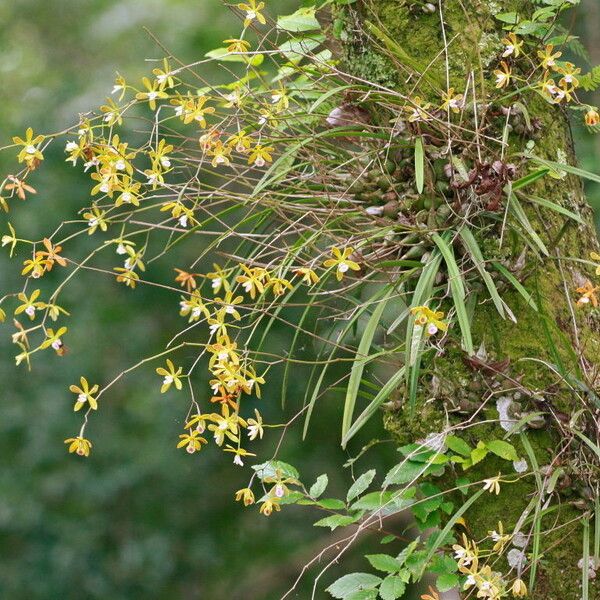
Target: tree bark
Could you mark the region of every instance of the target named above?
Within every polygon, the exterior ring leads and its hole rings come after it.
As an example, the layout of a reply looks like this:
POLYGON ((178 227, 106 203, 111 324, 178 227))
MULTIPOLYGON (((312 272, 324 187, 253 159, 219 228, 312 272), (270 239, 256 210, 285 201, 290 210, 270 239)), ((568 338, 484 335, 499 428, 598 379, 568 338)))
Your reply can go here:
MULTIPOLYGON (((600 325, 596 312, 576 308, 576 290, 586 278, 593 279, 593 268, 571 259, 588 259, 591 251, 599 251, 591 210, 585 200, 580 179, 569 174, 561 179, 544 178, 534 186, 535 194, 578 214, 582 224, 550 209, 528 207, 529 220, 551 255, 540 259, 517 239, 505 240, 500 248, 501 225, 484 237, 475 232, 486 258, 501 261, 530 292, 538 306, 537 312, 509 285, 501 293, 518 322, 500 318, 492 304, 479 296, 471 317, 475 348, 485 348, 484 362, 493 366, 481 369, 468 364, 456 338, 424 366, 420 383, 418 418, 411 418, 404 408, 385 414, 385 426, 404 444, 445 428, 448 413, 453 425, 465 420, 465 412, 478 412, 479 419, 498 421, 497 398, 507 397, 521 413, 543 412, 542 428, 526 430, 545 483, 560 463, 568 475, 560 478, 561 491, 552 495, 552 506, 558 507, 542 519, 541 558, 532 597, 541 600, 577 600, 581 599, 582 515, 594 509, 589 497, 596 493, 598 478, 597 465, 587 470, 579 462, 582 449, 567 423, 577 411, 586 410, 587 434, 597 444, 597 415, 593 392, 600 388, 600 325), (557 371, 571 375, 567 382, 557 371)), ((528 0, 447 0, 430 4, 399 0, 367 0, 339 9, 346 28, 344 50, 347 69, 360 78, 439 103, 431 84, 416 71, 415 65, 425 65, 430 78, 463 92, 472 78, 476 95, 493 87, 491 72, 499 65, 504 34, 494 14, 514 10, 527 15, 540 6, 528 0), (367 19, 383 31, 410 57, 406 61, 381 50, 382 42, 365 32, 367 19)), ((535 477, 529 476, 505 487, 499 496, 485 494, 465 515, 473 539, 481 539, 502 520, 506 529, 514 527, 528 504, 539 492, 535 477)), ((530 92, 526 99, 529 115, 538 125, 535 153, 542 158, 556 162, 558 151, 563 151, 571 164, 575 164, 572 138, 565 111, 530 92)), ((467 474, 474 480, 495 476, 507 464, 488 458, 467 474)), ((501 438, 507 432, 489 423, 470 430, 480 439, 501 438)), ((524 152, 528 136, 511 135, 508 157, 524 152)), ((600 598, 600 585, 590 580, 590 598, 600 598)), ((535 468, 516 435, 510 440, 535 468)))

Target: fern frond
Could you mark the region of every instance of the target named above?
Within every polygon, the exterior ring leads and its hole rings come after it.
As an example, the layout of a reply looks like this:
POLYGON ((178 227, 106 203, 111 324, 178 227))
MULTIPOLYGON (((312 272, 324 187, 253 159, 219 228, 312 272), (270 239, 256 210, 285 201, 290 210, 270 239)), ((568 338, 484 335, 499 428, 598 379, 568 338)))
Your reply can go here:
POLYGON ((600 87, 600 66, 595 66, 590 72, 580 78, 580 83, 582 87, 585 91, 594 91, 600 87))

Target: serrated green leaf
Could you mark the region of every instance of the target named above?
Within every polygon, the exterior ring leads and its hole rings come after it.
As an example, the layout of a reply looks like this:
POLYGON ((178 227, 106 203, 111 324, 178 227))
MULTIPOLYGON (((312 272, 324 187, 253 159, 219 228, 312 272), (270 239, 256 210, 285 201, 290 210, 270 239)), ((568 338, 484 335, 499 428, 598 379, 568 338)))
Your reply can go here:
POLYGON ((333 597, 339 599, 344 600, 351 594, 364 590, 369 590, 377 588, 381 582, 381 578, 369 573, 353 573, 342 576, 325 590, 333 597))
POLYGON ((419 550, 414 552, 406 559, 405 563, 407 568, 413 576, 414 579, 419 573, 425 569, 427 561, 427 552, 424 550, 419 550))
POLYGON ((431 513, 437 510, 442 504, 444 500, 440 489, 427 481, 419 486, 419 488, 424 497, 413 504, 412 511, 416 518, 423 523, 427 521, 431 513))
POLYGON ((406 460, 394 466, 387 474, 383 483, 384 487, 393 484, 402 484, 414 481, 426 473, 429 465, 422 463, 418 463, 406 460))
POLYGON ((295 479, 299 479, 299 474, 296 468, 289 464, 282 461, 273 460, 267 461, 258 465, 253 465, 252 468, 257 473, 258 477, 262 480, 276 476, 278 472, 284 477, 287 477, 295 479))
POLYGON ((477 445, 479 446, 473 450, 472 449, 471 456, 471 460, 473 465, 477 464, 483 460, 488 454, 488 449, 484 446, 477 445))
POLYGON ((402 565, 398 561, 397 559, 389 555, 385 554, 374 554, 372 555, 366 555, 367 559, 373 567, 374 569, 388 573, 397 573, 400 569, 402 565))
POLYGON ((279 46, 279 50, 285 57, 289 61, 293 63, 297 63, 302 60, 305 56, 314 50, 325 40, 325 36, 319 34, 306 37, 296 38, 288 40, 279 46))
POLYGON ((360 516, 342 515, 332 515, 319 520, 313 524, 317 527, 329 527, 332 531, 339 527, 342 527, 350 525, 356 522, 360 516))
POLYGON ((456 479, 456 485, 459 490, 463 495, 467 495, 468 494, 468 490, 471 483, 471 480, 467 477, 461 477, 456 479))
POLYGON ((346 508, 346 504, 342 500, 333 498, 323 499, 318 501, 318 505, 328 510, 342 510, 346 508))
POLYGON ((445 442, 448 447, 453 451, 465 457, 470 457, 472 449, 467 442, 456 436, 450 435, 445 438, 445 442))
POLYGON ((506 460, 514 461, 518 461, 519 457, 513 445, 505 441, 501 440, 493 440, 486 443, 486 447, 494 454, 506 460))
POLYGON ((379 593, 382 600, 395 600, 402 597, 406 590, 406 584, 398 575, 390 575, 384 579, 379 589, 379 593))
POLYGON ((278 17, 277 22, 277 28, 283 30, 295 33, 320 29, 321 25, 315 16, 315 6, 311 7, 301 8, 292 14, 278 17))
POLYGON ((438 575, 443 574, 449 574, 456 573, 458 569, 458 564, 455 559, 450 556, 446 554, 436 554, 431 562, 430 566, 428 568, 429 571, 438 575))
POLYGON ((345 600, 377 600, 378 590, 374 589, 369 590, 364 590, 353 593, 345 598, 345 600))
POLYGON ((513 25, 517 24, 519 20, 519 15, 515 12, 505 12, 503 13, 499 13, 495 15, 495 18, 500 21, 508 24, 513 25))
POLYGON ((327 474, 321 474, 317 479, 314 484, 310 487, 309 491, 309 495, 313 498, 318 498, 325 490, 328 484, 328 478, 327 474))
POLYGON ((386 514, 396 512, 409 506, 412 502, 409 496, 411 496, 405 492, 400 493, 387 490, 385 491, 374 491, 363 496, 351 505, 351 509, 355 510, 380 511, 384 506, 386 514))
POLYGON ((436 580, 436 585, 437 589, 441 592, 445 592, 450 590, 458 586, 459 582, 459 577, 455 574, 446 573, 438 576, 436 580))
POLYGON ((424 560, 423 560, 417 575, 422 576, 425 570, 426 566, 434 555, 439 547, 446 542, 448 536, 457 522, 473 503, 477 501, 484 492, 484 490, 480 489, 464 503, 448 521, 439 534, 437 533, 432 534, 428 540, 429 549, 424 560))
POLYGON ((362 494, 366 490, 373 480, 377 472, 373 469, 374 470, 370 470, 359 477, 352 485, 348 491, 347 496, 347 501, 348 503, 362 494))
POLYGON ((401 565, 404 565, 409 556, 414 552, 419 542, 419 539, 414 540, 396 556, 401 565))

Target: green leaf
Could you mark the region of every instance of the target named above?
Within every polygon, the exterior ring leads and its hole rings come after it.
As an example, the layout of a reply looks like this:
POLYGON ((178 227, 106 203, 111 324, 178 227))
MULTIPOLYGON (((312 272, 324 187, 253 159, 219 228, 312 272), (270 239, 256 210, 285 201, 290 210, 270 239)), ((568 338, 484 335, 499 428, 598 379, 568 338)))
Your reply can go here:
POLYGON ((215 59, 224 62, 236 62, 248 64, 252 66, 260 66, 264 60, 264 55, 262 54, 245 55, 238 53, 232 53, 228 52, 227 48, 218 48, 205 54, 206 57, 215 59))
POLYGON ((443 87, 442 81, 427 68, 427 65, 409 55, 399 44, 370 21, 365 21, 366 28, 370 34, 377 38, 385 44, 386 48, 398 58, 401 63, 411 68, 435 88, 438 89, 443 87))
POLYGON ((314 523, 314 526, 321 527, 329 527, 332 531, 339 527, 347 526, 357 521, 360 516, 342 515, 331 515, 320 520, 314 523))
POLYGON ((416 187, 419 194, 423 193, 424 185, 424 152, 423 139, 420 137, 416 139, 414 160, 415 166, 415 175, 416 187))
POLYGON ((440 545, 444 544, 448 536, 457 522, 470 507, 483 494, 484 490, 480 489, 460 507, 454 515, 449 519, 444 528, 439 534, 434 533, 429 539, 430 543, 430 547, 426 557, 422 564, 419 572, 421 576, 424 573, 426 566, 434 555, 440 545))
POLYGON ((400 384, 404 376, 405 368, 401 367, 382 387, 375 397, 357 418, 348 431, 342 440, 342 447, 344 447, 348 442, 364 425, 389 396, 400 384))
POLYGON ((487 456, 488 450, 483 443, 479 442, 477 446, 471 453, 471 460, 473 465, 477 464, 487 456))
POLYGON ((413 513, 418 520, 422 522, 426 521, 430 514, 437 510, 443 503, 444 499, 440 489, 436 486, 428 482, 425 482, 418 487, 424 496, 424 498, 415 502, 412 508, 413 513))
POLYGON ((536 170, 513 182, 512 183, 512 190, 515 191, 528 185, 547 175, 550 169, 545 167, 536 170))
POLYGON ((386 514, 395 513, 413 503, 406 491, 401 493, 397 491, 381 490, 369 493, 363 496, 351 505, 351 510, 381 511, 386 514), (385 505, 385 510, 381 510, 385 505))
POLYGON ((467 495, 469 490, 469 487, 471 483, 471 480, 467 477, 461 477, 456 479, 456 485, 459 490, 463 495, 467 495))
POLYGON ((434 232, 432 239, 440 251, 446 263, 447 267, 451 293, 456 312, 457 317, 462 334, 463 345, 466 352, 470 355, 474 355, 474 349, 472 339, 469 319, 464 300, 465 298, 465 289, 462 275, 455 260, 453 249, 444 238, 434 232))
POLYGON ((340 92, 353 87, 354 86, 348 85, 339 86, 329 90, 319 96, 317 100, 312 104, 308 111, 308 115, 312 113, 323 103, 333 96, 340 93, 340 92))
POLYGON ((442 574, 437 577, 436 584, 437 589, 441 592, 445 592, 450 590, 458 586, 459 582, 459 577, 455 574, 442 574))
POLYGON ((556 203, 550 201, 546 199, 535 196, 528 195, 523 198, 528 201, 539 205, 552 210, 570 218, 582 224, 586 224, 583 218, 577 214, 567 209, 556 203))
POLYGON ((381 582, 381 578, 369 573, 354 573, 343 576, 326 589, 329 594, 335 598, 344 600, 351 594, 364 590, 369 590, 377 588, 381 582))
POLYGON ((402 597, 406 590, 406 583, 398 576, 394 575, 390 575, 384 579, 379 589, 379 593, 382 600, 395 600, 402 597))
POLYGON ((377 600, 378 590, 374 589, 364 590, 353 593, 346 597, 346 600, 377 600))
POLYGON ((347 496, 347 502, 350 503, 353 499, 358 497, 366 490, 373 480, 377 472, 373 469, 368 471, 359 477, 352 485, 348 491, 347 496))
POLYGON ((439 453, 427 446, 417 443, 412 443, 399 447, 397 450, 410 460, 416 462, 432 462, 433 458, 439 453))
POLYGON ((493 440, 486 443, 486 447, 494 454, 506 460, 514 461, 518 461, 519 459, 518 455, 513 445, 505 441, 501 440, 493 440))
POLYGON ((289 477, 295 479, 299 479, 299 474, 295 467, 285 462, 275 460, 271 460, 258 465, 253 465, 252 469, 256 471, 258 476, 262 481, 266 478, 275 477, 278 471, 283 477, 289 477))
MULTIPOLYGON (((329 354, 329 359, 325 365, 321 368, 317 383, 312 389, 311 399, 308 403, 303 431, 303 439, 306 437, 312 414, 315 405, 327 370, 327 366, 337 351, 337 344, 334 343, 334 347, 329 354)), ((358 306, 352 317, 346 323, 342 331, 337 337, 338 345, 344 338, 364 312, 368 309, 369 303, 379 299, 385 291, 385 287, 381 289, 372 295, 368 301, 358 306)), ((307 395, 310 388, 307 385, 307 395)), ((317 134, 316 137, 322 134, 317 134)))
POLYGON ((447 514, 451 514, 454 509, 454 503, 450 501, 446 501, 448 502, 443 502, 440 508, 443 512, 447 514))
POLYGON ((350 428, 362 376, 366 364, 368 360, 368 355, 374 335, 380 323, 381 317, 386 305, 393 290, 389 290, 385 296, 377 304, 366 326, 357 350, 356 356, 353 363, 350 375, 346 395, 342 423, 342 447, 345 448, 344 439, 350 428))
POLYGON ((277 18, 277 28, 294 33, 305 31, 309 31, 322 28, 315 16, 315 6, 311 7, 301 8, 291 15, 281 16, 277 18))
POLYGON ((402 484, 417 481, 419 478, 429 474, 440 474, 444 471, 444 466, 430 465, 409 461, 405 461, 393 467, 387 474, 383 484, 385 487, 392 484, 402 484))
POLYGON ((310 487, 309 492, 310 496, 315 499, 319 497, 325 490, 328 484, 328 478, 327 474, 321 474, 317 479, 314 484, 310 487))
POLYGON ((385 554, 376 554, 372 555, 366 555, 367 559, 373 567, 374 569, 388 573, 397 573, 401 569, 402 565, 397 559, 389 555, 385 554))
POLYGON ((505 319, 504 304, 498 292, 494 281, 485 268, 484 263, 484 258, 480 248, 472 232, 468 228, 464 227, 459 232, 463 241, 469 252, 473 261, 485 284, 498 313, 505 319))
POLYGON ((429 567, 429 571, 438 575, 455 573, 458 569, 458 564, 454 558, 449 555, 445 554, 436 554, 433 559, 429 567))
POLYGON ((297 63, 304 58, 304 56, 308 54, 318 47, 325 39, 325 36, 321 35, 315 35, 308 37, 294 38, 285 42, 279 46, 279 50, 285 57, 289 61, 293 63, 297 63))
POLYGON ((492 262, 494 268, 502 274, 513 286, 525 300, 529 306, 538 312, 538 307, 530 293, 526 289, 515 277, 508 269, 501 264, 496 262, 492 262))
POLYGON ((408 558, 415 550, 419 542, 418 538, 414 540, 405 548, 398 554, 397 559, 403 566, 408 558))
POLYGON ((440 507, 443 502, 442 496, 437 497, 429 499, 421 500, 416 503, 412 506, 412 511, 415 517, 422 523, 426 521, 430 515, 430 514, 434 512, 440 507))
POLYGON ((499 13, 495 15, 495 18, 501 22, 513 25, 517 24, 519 20, 519 15, 515 12, 507 12, 503 13, 499 13))
POLYGON ((553 493, 557 483, 560 476, 564 474, 564 470, 563 467, 559 467, 553 471, 546 488, 546 494, 550 495, 553 493))
POLYGON ((285 494, 285 496, 281 498, 279 503, 283 505, 290 504, 294 504, 298 503, 299 504, 305 501, 305 497, 304 494, 298 491, 290 491, 289 493, 285 494))
POLYGON ((472 449, 467 442, 456 436, 450 435, 445 438, 445 442, 448 447, 453 451, 465 457, 470 457, 472 449))
POLYGON ((413 576, 413 581, 416 581, 419 576, 419 573, 425 570, 428 562, 427 556, 427 552, 424 550, 420 550, 412 553, 406 560, 406 566, 410 571, 413 576))
MULTIPOLYGON (((422 351, 423 328, 414 327, 414 319, 409 319, 407 324, 405 340, 405 372, 409 394, 409 413, 412 418, 415 409, 422 351)), ((430 298, 437 273, 441 263, 442 257, 438 250, 434 249, 426 265, 424 266, 412 296, 410 308, 416 307, 425 304, 430 298)))
POLYGON ((548 250, 543 242, 533 227, 520 203, 515 194, 511 192, 508 194, 509 200, 509 205, 517 219, 520 223, 524 231, 531 239, 544 255, 549 256, 548 250))
POLYGON ((317 504, 321 507, 330 510, 342 510, 346 508, 346 504, 342 500, 333 498, 329 498, 325 499, 319 500, 317 504))

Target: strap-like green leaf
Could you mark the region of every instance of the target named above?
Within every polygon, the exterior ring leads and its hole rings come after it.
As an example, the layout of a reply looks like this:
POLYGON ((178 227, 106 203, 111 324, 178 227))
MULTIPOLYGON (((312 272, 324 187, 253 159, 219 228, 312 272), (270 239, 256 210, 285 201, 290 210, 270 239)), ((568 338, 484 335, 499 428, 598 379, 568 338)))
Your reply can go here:
POLYGON ((366 326, 361 339, 351 371, 345 400, 342 424, 342 440, 346 435, 350 428, 357 396, 364 368, 368 359, 368 355, 375 332, 380 323, 381 317, 386 305, 393 290, 389 290, 382 300, 379 301, 366 326))
POLYGON ((415 177, 416 187, 419 194, 423 193, 424 185, 424 154, 423 139, 420 137, 416 139, 415 148, 414 162, 415 170, 415 177))
POLYGON ((452 248, 444 238, 434 233, 432 236, 433 241, 439 249, 447 265, 450 288, 453 301, 462 335, 462 340, 465 351, 470 355, 474 354, 474 350, 469 319, 465 303, 465 289, 462 275, 456 262, 452 248))

